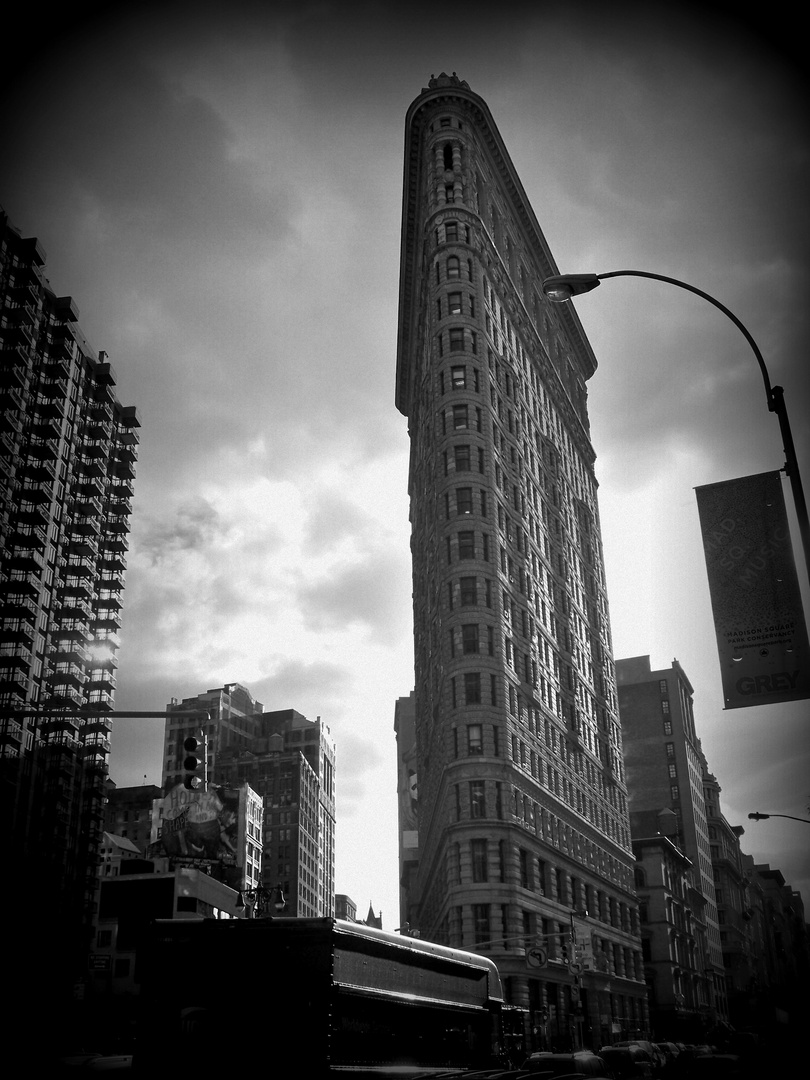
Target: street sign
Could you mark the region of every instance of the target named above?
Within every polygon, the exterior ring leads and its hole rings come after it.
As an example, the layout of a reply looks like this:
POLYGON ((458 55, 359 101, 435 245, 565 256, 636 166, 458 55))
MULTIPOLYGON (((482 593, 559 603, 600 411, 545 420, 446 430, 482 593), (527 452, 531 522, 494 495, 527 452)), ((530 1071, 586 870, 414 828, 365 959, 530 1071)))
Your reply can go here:
POLYGON ((531 947, 526 950, 526 960, 529 967, 538 968, 544 967, 547 963, 548 955, 545 949, 538 947, 531 947))
POLYGON ((579 963, 573 962, 569 965, 569 969, 572 975, 577 975, 581 974, 582 970, 582 965, 579 963))

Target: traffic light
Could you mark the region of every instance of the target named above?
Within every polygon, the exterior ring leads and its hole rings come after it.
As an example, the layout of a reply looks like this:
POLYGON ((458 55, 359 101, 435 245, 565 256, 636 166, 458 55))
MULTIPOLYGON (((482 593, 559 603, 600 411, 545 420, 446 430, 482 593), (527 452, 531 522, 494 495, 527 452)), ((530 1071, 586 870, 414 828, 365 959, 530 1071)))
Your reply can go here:
POLYGON ((201 740, 194 736, 188 736, 183 744, 186 755, 183 762, 185 774, 183 782, 185 789, 195 790, 201 787, 203 781, 199 771, 203 767, 202 746, 201 740))

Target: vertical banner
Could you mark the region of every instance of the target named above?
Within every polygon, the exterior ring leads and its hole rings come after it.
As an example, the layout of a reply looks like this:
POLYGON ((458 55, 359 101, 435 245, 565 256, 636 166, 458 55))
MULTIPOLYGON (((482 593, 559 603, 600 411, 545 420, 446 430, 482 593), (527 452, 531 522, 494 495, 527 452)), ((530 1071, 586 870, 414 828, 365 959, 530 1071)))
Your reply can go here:
POLYGON ((810 698, 810 679, 808 675, 808 638, 779 472, 769 472, 696 488, 696 492, 718 648, 726 708, 737 708, 810 698))

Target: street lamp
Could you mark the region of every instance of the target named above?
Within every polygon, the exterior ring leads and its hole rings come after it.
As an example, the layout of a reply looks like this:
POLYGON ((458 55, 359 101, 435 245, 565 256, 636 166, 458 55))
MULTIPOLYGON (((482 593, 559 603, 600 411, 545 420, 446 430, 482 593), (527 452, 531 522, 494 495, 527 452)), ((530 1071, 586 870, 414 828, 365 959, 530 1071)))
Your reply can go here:
POLYGON ((248 918, 253 917, 260 917, 262 913, 269 904, 272 897, 276 897, 272 905, 279 915, 287 910, 287 903, 280 885, 268 889, 260 885, 255 888, 238 891, 235 907, 237 911, 248 909, 248 918))
POLYGON ((772 817, 776 817, 787 818, 792 820, 796 820, 801 822, 810 823, 810 819, 804 819, 790 815, 778 814, 771 814, 755 812, 747 814, 749 819, 758 821, 768 819, 772 817))
POLYGON ((655 273, 633 270, 621 270, 600 274, 555 275, 543 281, 543 293, 553 302, 566 302, 574 296, 593 290, 606 278, 622 276, 633 276, 663 281, 698 295, 720 310, 740 329, 754 352, 763 378, 769 411, 776 413, 779 421, 785 456, 784 470, 790 481, 806 565, 810 575, 810 523, 782 387, 772 387, 764 360, 758 346, 745 326, 729 309, 712 296, 683 281, 655 273))

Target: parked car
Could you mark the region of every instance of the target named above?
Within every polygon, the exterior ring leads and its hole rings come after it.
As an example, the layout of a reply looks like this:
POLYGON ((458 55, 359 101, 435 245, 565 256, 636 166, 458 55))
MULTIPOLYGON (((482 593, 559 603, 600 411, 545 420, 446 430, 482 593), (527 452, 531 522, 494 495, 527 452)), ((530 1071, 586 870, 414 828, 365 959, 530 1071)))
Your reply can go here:
POLYGON ((655 1043, 658 1050, 664 1055, 665 1063, 665 1069, 670 1072, 680 1053, 679 1047, 673 1042, 664 1041, 655 1043))
POLYGON ((572 1076, 587 1076, 597 1078, 605 1078, 609 1076, 607 1065, 601 1057, 589 1051, 579 1051, 568 1053, 540 1052, 532 1053, 523 1064, 523 1069, 529 1072, 544 1074, 544 1080, 552 1080, 556 1078, 572 1076))
POLYGON ((639 1046, 648 1054, 653 1065, 654 1072, 659 1072, 664 1068, 665 1062, 665 1058, 662 1052, 649 1040, 637 1039, 620 1041, 612 1045, 620 1047, 639 1046))
POLYGON ((600 1049, 599 1054, 606 1064, 615 1080, 636 1080, 636 1078, 648 1078, 653 1076, 653 1064, 648 1054, 639 1046, 605 1046, 600 1049))

